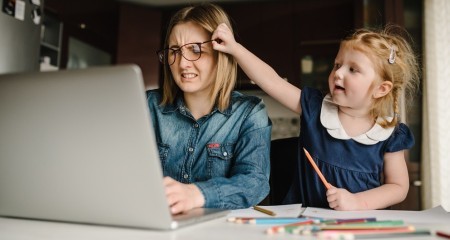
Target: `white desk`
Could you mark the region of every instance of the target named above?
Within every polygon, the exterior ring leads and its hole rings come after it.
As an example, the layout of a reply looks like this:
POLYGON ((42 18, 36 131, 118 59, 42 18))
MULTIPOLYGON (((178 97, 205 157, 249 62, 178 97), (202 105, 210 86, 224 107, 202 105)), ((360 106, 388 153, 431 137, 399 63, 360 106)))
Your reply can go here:
MULTIPOLYGON (((174 231, 155 231, 138 229, 122 228, 76 224, 31 220, 25 220, 0 217, 0 240, 82 240, 101 240, 105 239, 112 240, 118 239, 123 240, 214 240, 236 240, 241 239, 250 240, 273 239, 307 239, 307 238, 289 234, 266 235, 264 231, 269 227, 265 225, 238 224, 226 222, 226 218, 218 219, 212 221, 191 226, 174 231)), ((433 235, 425 237, 407 237, 401 238, 406 240, 439 239, 444 239, 434 235, 436 230, 446 230, 450 229, 450 224, 414 224, 415 226, 430 229, 433 235)))

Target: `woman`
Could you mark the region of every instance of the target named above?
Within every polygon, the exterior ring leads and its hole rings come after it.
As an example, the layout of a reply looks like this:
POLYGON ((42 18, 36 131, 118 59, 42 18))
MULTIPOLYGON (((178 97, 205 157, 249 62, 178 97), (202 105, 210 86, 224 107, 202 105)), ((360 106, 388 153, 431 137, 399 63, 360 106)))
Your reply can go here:
POLYGON ((148 102, 152 120, 156 133, 163 170, 166 193, 172 214, 176 214, 198 207, 235 209, 248 207, 259 203, 269 193, 269 179, 270 163, 269 159, 271 124, 262 100, 252 96, 246 96, 233 90, 237 76, 237 65, 232 56, 212 50, 211 35, 220 23, 226 23, 231 27, 227 14, 219 7, 213 4, 200 4, 200 5, 183 8, 174 15, 169 24, 163 50, 158 51, 158 56, 164 67, 164 82, 162 91, 154 90, 148 92, 148 102))

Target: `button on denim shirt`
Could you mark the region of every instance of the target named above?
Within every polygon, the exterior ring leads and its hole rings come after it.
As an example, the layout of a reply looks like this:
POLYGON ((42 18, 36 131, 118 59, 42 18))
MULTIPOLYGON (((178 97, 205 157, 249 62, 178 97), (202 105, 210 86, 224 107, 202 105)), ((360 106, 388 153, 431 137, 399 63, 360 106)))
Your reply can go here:
POLYGON ((147 97, 151 118, 159 148, 159 153, 164 176, 169 176, 178 181, 187 184, 194 183, 201 191, 205 199, 205 208, 223 208, 228 209, 245 208, 259 203, 269 193, 270 147, 271 122, 268 116, 263 101, 257 97, 244 95, 238 92, 233 92, 230 106, 222 112, 215 108, 207 115, 195 120, 181 97, 176 98, 174 104, 160 105, 161 96, 158 90, 151 90, 147 92, 147 97))

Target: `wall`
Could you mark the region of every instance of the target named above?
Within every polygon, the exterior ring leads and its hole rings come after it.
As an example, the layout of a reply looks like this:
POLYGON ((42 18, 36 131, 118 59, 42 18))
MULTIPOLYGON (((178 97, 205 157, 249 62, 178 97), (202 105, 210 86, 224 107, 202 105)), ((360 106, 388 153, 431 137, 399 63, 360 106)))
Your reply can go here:
POLYGON ((0 0, 0 73, 4 73, 30 71, 35 71, 39 70, 39 53, 41 26, 40 22, 35 23, 32 18, 32 11, 40 8, 40 7, 30 3, 29 1, 21 1, 23 8, 19 8, 19 2, 16 6, 16 1, 6 0, 0 0))

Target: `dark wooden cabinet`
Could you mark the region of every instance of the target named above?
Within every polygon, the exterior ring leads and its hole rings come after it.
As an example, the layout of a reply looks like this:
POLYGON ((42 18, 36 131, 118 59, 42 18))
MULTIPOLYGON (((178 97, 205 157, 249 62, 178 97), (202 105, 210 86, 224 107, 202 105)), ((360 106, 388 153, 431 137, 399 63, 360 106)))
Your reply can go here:
MULTIPOLYGON (((236 40, 242 44, 251 51, 275 69, 279 75, 291 81, 294 81, 296 68, 294 58, 294 27, 293 2, 264 2, 260 3, 222 4, 232 20, 233 27, 235 31, 236 40)), ((237 88, 244 89, 258 88, 251 83, 246 75, 240 69, 237 88)))
POLYGON ((58 0, 45 0, 44 5, 46 12, 51 12, 54 18, 63 25, 59 53, 59 65, 61 69, 67 68, 69 57, 69 39, 74 38, 103 51, 111 55, 114 64, 115 61, 115 54, 117 43, 118 9, 118 4, 116 1, 104 0, 66 0, 62 1, 58 0))
POLYGON ((339 48, 339 43, 355 26, 355 17, 354 13, 355 5, 354 1, 350 0, 340 0, 338 1, 314 1, 297 2, 295 5, 295 50, 295 60, 297 68, 295 81, 297 86, 304 87, 308 86, 320 89, 324 93, 328 91, 328 76, 333 66, 334 60, 339 48), (308 61, 311 69, 303 69, 302 64, 303 61, 308 61))
MULTIPOLYGON (((355 27, 355 4, 353 0, 327 0, 325 1, 290 1, 274 2, 222 4, 232 19, 236 33, 236 39, 251 51, 275 69, 280 76, 297 86, 309 86, 321 81, 328 76, 322 73, 329 72, 331 66, 338 49, 340 39, 355 27), (301 59, 306 56, 311 56, 319 68, 311 74, 303 75, 301 69, 301 59)), ((240 70, 238 88, 256 88, 240 70)))
POLYGON ((121 4, 119 12, 118 42, 117 47, 117 64, 123 64, 132 63, 136 64, 141 68, 145 82, 146 88, 157 88, 159 84, 160 70, 160 65, 157 57, 156 52, 161 46, 162 24, 162 14, 159 10, 152 8, 128 4, 121 4))

